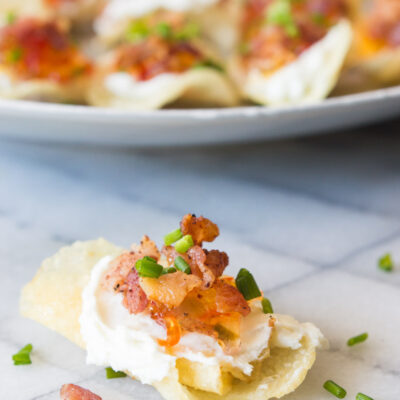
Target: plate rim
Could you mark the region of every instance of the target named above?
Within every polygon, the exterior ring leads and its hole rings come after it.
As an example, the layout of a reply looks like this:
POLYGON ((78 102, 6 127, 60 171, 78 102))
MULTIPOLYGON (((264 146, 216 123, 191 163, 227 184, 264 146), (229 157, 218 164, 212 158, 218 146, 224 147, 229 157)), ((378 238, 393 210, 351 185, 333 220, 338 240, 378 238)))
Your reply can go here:
POLYGON ((291 113, 298 113, 342 106, 366 103, 400 97, 400 85, 359 93, 328 98, 322 101, 299 105, 274 107, 262 106, 242 106, 227 108, 164 109, 154 110, 128 110, 111 108, 95 107, 84 105, 75 105, 55 103, 47 103, 35 101, 0 99, 0 115, 16 113, 21 117, 21 113, 28 113, 29 117, 42 118, 45 112, 47 118, 51 117, 55 118, 77 116, 90 120, 96 119, 97 122, 113 119, 119 119, 124 122, 156 122, 174 120, 203 120, 243 118, 259 117, 291 113))

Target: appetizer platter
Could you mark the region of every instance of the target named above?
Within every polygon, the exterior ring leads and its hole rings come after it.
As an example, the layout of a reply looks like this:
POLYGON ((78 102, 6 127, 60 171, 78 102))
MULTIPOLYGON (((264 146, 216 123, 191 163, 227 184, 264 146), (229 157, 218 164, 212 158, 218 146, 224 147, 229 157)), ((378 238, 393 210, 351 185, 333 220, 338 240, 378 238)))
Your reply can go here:
POLYGON ((243 140, 324 130, 364 123, 396 115, 399 101, 400 65, 400 10, 398 0, 63 0, 3 0, 0 5, 0 114, 5 123, 0 129, 0 133, 16 136, 58 140, 91 141, 96 139, 115 143, 158 144, 181 142, 188 143, 230 140, 243 140), (235 126, 237 118, 246 117, 247 132, 243 132, 243 124, 235 126), (345 109, 353 104, 354 110, 351 116, 346 115, 345 109), (306 121, 320 112, 319 121, 306 121), (164 138, 154 132, 164 127, 164 138), (40 129, 38 124, 48 120, 49 125, 40 129), (218 137, 222 129, 233 132, 218 137), (210 136, 210 127, 217 131, 210 136), (79 125, 79 134, 74 132, 79 125))
MULTIPOLYGON (((274 313, 271 303, 258 286, 255 278, 248 269, 242 267, 235 278, 224 273, 230 261, 228 256, 224 251, 206 249, 204 243, 214 241, 219 234, 218 226, 206 218, 188 214, 183 217, 178 228, 166 235, 161 249, 147 236, 129 249, 123 249, 103 239, 76 243, 63 249, 45 261, 32 281, 25 286, 21 294, 20 309, 23 316, 30 318, 59 333, 87 351, 87 363, 107 368, 107 376, 114 377, 128 376, 153 387, 167 400, 268 399, 279 398, 294 391, 302 382, 315 361, 317 349, 327 347, 328 343, 319 329, 311 323, 300 323, 290 316, 274 313)), ((98 395, 66 382, 61 391, 61 400, 90 399, 102 399, 98 395)), ((29 345, 14 356, 14 363, 30 364, 29 354, 33 347, 29 345)))

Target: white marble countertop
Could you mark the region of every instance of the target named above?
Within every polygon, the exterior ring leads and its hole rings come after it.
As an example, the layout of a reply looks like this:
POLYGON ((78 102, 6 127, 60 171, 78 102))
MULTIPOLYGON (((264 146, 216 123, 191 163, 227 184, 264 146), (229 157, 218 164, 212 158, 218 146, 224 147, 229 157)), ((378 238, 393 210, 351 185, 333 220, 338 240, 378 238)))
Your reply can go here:
POLYGON ((319 326, 331 342, 331 350, 322 352, 302 387, 287 400, 326 400, 334 398, 321 388, 325 380, 332 379, 346 388, 350 400, 360 391, 378 400, 400 400, 400 143, 400 123, 392 123, 367 130, 315 138, 243 146, 194 149, 166 149, 144 150, 70 147, 9 143, 0 143, 0 246, 1 268, 0 315, 0 400, 43 400, 58 399, 58 390, 63 383, 75 382, 91 389, 107 400, 160 399, 155 391, 129 379, 105 380, 104 369, 85 365, 85 353, 58 335, 18 315, 18 297, 22 285, 31 279, 43 259, 75 240, 103 237, 122 245, 139 240, 141 233, 147 233, 159 242, 185 212, 207 215, 219 224, 222 234, 216 245, 230 254, 232 273, 244 265, 252 270, 278 312, 291 314, 302 321, 311 321, 319 326), (33 365, 14 367, 10 356, 28 342, 34 344, 33 365), (377 258, 390 250, 399 266, 392 274, 386 274, 377 269, 377 258), (346 346, 347 338, 366 331, 371 335, 367 342, 352 348, 346 346))

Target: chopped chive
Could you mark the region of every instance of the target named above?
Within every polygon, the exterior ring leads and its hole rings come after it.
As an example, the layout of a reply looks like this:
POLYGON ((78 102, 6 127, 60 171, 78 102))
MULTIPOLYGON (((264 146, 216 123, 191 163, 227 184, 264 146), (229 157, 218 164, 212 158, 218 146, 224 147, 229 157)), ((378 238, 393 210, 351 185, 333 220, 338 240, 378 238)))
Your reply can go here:
POLYGON ((356 400, 374 400, 374 399, 364 394, 360 393, 359 392, 356 396, 356 400))
POLYGON ((18 352, 12 356, 13 362, 14 360, 14 365, 27 365, 32 363, 30 358, 30 354, 33 348, 32 344, 29 344, 24 347, 18 352))
POLYGON ((347 341, 347 345, 349 346, 353 346, 357 344, 361 343, 367 340, 368 336, 368 333, 365 333, 361 334, 351 338, 347 341))
POLYGON ((265 298, 263 298, 261 303, 262 303, 263 312, 266 314, 272 314, 273 312, 273 308, 271 303, 269 299, 265 298))
POLYGON ((22 57, 22 49, 18 48, 14 48, 8 52, 7 58, 8 62, 15 63, 19 61, 22 57))
POLYGON ((155 26, 155 32, 161 37, 165 39, 168 39, 172 37, 173 35, 173 33, 171 25, 165 22, 162 22, 155 26))
POLYGON ((280 26, 285 30, 286 34, 290 37, 294 37, 298 36, 299 32, 298 28, 294 19, 292 12, 292 6, 290 0, 275 0, 269 7, 267 13, 267 23, 280 26))
POLYGON ((207 59, 205 60, 197 63, 191 68, 195 69, 210 68, 220 72, 224 72, 225 71, 223 67, 220 65, 209 59, 207 59))
POLYGON ((17 17, 16 13, 12 11, 9 11, 6 16, 6 23, 10 25, 11 24, 12 24, 16 21, 17 17))
POLYGON ((180 240, 176 242, 175 247, 176 251, 182 254, 187 252, 190 248, 194 246, 194 243, 191 235, 185 235, 185 236, 180 239, 180 240))
POLYGON ((164 236, 164 243, 167 247, 168 246, 174 243, 183 237, 183 235, 181 231, 181 229, 177 229, 173 231, 164 236))
POLYGON ((261 293, 257 284, 252 274, 246 269, 242 268, 239 272, 236 278, 236 285, 238 289, 242 294, 247 301, 261 296, 261 293))
POLYGON ((325 389, 336 397, 340 399, 346 398, 345 397, 347 393, 346 390, 341 387, 331 380, 329 380, 325 382, 323 386, 325 389))
POLYGON ((177 269, 173 267, 169 267, 171 268, 164 268, 162 272, 162 275, 164 275, 173 273, 177 272, 177 269))
POLYGON ((380 258, 378 262, 378 267, 382 270, 386 272, 392 272, 394 268, 394 265, 392 257, 390 253, 387 253, 380 258))
POLYGON ((164 269, 164 268, 153 259, 150 257, 144 257, 136 262, 135 267, 140 277, 158 278, 162 273, 164 269))
POLYGON ((187 274, 191 274, 191 269, 188 263, 180 256, 179 256, 175 258, 174 263, 175 266, 177 270, 181 271, 187 274))
POLYGON ((147 23, 143 19, 139 19, 130 24, 126 32, 125 36, 128 41, 137 42, 147 38, 150 34, 150 30, 147 23))
POLYGON ((107 379, 109 379, 122 378, 127 376, 126 373, 119 371, 114 371, 111 367, 107 367, 105 370, 106 370, 106 375, 107 379))
POLYGON ((194 23, 188 23, 179 31, 174 35, 176 40, 186 41, 189 40, 193 39, 199 36, 200 30, 200 29, 198 25, 194 23))

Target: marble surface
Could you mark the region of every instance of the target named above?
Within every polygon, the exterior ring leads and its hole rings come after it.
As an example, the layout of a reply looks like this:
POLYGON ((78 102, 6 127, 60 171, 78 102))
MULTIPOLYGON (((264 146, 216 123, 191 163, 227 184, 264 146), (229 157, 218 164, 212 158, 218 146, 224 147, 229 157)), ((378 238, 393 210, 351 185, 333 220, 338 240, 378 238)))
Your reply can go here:
POLYGON ((400 121, 361 130, 314 138, 241 146, 188 149, 142 149, 60 146, 2 142, 0 148, 0 248, 1 266, 0 319, 0 400, 57 400, 60 386, 67 382, 74 382, 93 390, 107 400, 123 400, 160 399, 155 390, 128 379, 105 380, 104 369, 85 365, 85 353, 58 335, 18 315, 18 299, 21 286, 32 278, 42 259, 56 252, 59 247, 73 242, 102 236, 118 244, 127 246, 145 232, 160 243, 164 233, 172 230, 185 212, 207 215, 219 224, 222 234, 215 246, 230 253, 232 274, 244 266, 251 269, 279 313, 288 313, 303 321, 312 321, 320 327, 331 342, 331 350, 321 352, 313 369, 300 389, 286 400, 326 400, 334 398, 321 388, 325 379, 332 379, 343 385, 352 400, 359 390, 378 400, 399 400, 400 396, 400 150, 400 121), (12 366, 11 355, 30 341, 34 346, 32 366, 12 366), (390 250, 398 264, 394 273, 386 274, 376 269, 377 258, 390 250), (347 348, 346 339, 365 331, 369 332, 370 340, 353 348, 347 348))

